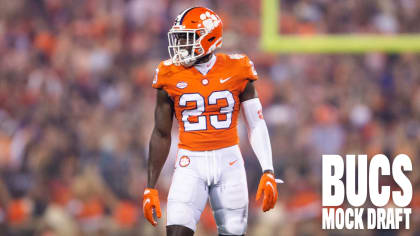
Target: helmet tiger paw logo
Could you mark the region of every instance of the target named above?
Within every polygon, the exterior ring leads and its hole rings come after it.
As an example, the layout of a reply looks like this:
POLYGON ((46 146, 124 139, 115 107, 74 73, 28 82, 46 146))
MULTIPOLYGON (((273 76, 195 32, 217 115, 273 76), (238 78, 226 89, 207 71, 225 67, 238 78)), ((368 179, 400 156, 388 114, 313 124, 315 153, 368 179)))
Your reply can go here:
POLYGON ((203 20, 203 23, 202 23, 208 32, 210 32, 220 24, 221 20, 217 18, 214 14, 211 14, 208 10, 204 15, 204 13, 200 15, 200 19, 203 20))

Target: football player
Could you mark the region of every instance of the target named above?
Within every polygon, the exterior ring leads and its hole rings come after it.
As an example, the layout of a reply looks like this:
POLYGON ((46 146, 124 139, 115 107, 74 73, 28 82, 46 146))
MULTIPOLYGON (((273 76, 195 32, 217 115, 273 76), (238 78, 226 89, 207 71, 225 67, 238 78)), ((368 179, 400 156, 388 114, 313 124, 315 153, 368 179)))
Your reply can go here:
POLYGON ((147 187, 144 192, 143 211, 146 218, 153 226, 157 225, 153 210, 160 219, 161 213, 158 192, 155 186, 170 149, 172 121, 174 114, 179 124, 179 143, 175 169, 168 197, 167 210, 167 235, 193 235, 202 212, 209 198, 220 235, 244 235, 247 227, 248 203, 248 193, 244 163, 238 145, 239 141, 237 130, 238 117, 240 109, 246 121, 250 143, 261 165, 263 172, 258 188, 256 199, 262 198, 262 208, 264 212, 273 208, 277 200, 277 190, 273 170, 271 147, 266 124, 262 115, 262 107, 253 83, 258 78, 252 62, 244 55, 236 54, 230 55, 213 53, 222 45, 222 21, 212 10, 202 7, 194 7, 186 10, 177 17, 175 23, 168 33, 170 59, 159 63, 152 85, 157 91, 157 101, 155 109, 155 124, 149 146, 148 173, 147 187))

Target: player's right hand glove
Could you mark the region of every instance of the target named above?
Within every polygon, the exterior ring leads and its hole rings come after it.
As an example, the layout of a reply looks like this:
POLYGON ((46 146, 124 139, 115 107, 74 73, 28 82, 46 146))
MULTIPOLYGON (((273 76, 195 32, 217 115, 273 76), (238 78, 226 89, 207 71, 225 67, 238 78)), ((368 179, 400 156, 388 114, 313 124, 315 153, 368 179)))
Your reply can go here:
POLYGON ((144 192, 143 201, 143 211, 145 218, 154 226, 158 225, 157 224, 157 223, 154 219, 153 214, 153 210, 157 211, 156 212, 156 215, 159 219, 161 216, 161 211, 159 199, 158 195, 158 191, 155 189, 150 188, 146 188, 144 192))
POLYGON ((277 199, 278 196, 277 187, 274 176, 272 173, 264 173, 260 180, 260 181, 257 192, 256 198, 257 202, 260 198, 262 194, 264 194, 263 201, 262 210, 265 212, 271 209, 275 206, 277 199))

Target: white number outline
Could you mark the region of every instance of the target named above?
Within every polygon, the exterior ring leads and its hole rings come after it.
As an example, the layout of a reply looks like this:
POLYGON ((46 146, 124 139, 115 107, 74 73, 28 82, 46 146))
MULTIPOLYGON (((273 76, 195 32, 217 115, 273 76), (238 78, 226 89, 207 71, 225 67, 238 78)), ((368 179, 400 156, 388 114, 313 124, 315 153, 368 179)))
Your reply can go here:
POLYGON ((219 113, 221 114, 212 115, 209 116, 211 126, 216 129, 229 129, 231 125, 232 121, 232 117, 234 109, 235 104, 235 100, 232 93, 230 91, 226 90, 222 90, 220 91, 214 91, 209 95, 208 100, 208 104, 211 105, 217 105, 218 100, 222 100, 222 99, 226 100, 227 104, 227 106, 223 107, 220 108, 219 113), (219 94, 223 92, 228 94, 226 95, 228 96, 217 98, 215 98, 215 102, 211 103, 212 96, 216 96, 216 94, 219 94), (226 119, 224 120, 219 120, 219 115, 223 115, 222 114, 226 114, 226 119), (221 124, 226 127, 217 128, 216 126, 221 124), (226 126, 224 122, 227 122, 227 126, 226 126), (231 102, 228 100, 231 99, 231 102))
POLYGON ((205 98, 199 93, 185 93, 180 96, 178 103, 180 107, 186 107, 188 102, 195 102, 195 108, 185 109, 181 112, 181 120, 184 125, 184 131, 196 131, 207 130, 207 116, 209 116, 210 125, 214 128, 218 130, 223 129, 229 129, 231 126, 233 113, 236 102, 232 93, 228 90, 219 90, 217 91, 213 91, 207 98, 208 105, 217 105, 219 100, 225 99, 227 103, 227 106, 221 107, 218 114, 208 115, 202 115, 203 112, 205 112, 205 98), (198 120, 197 122, 191 122, 187 119, 191 116, 196 116, 198 120), (228 94, 224 97, 212 98, 222 93, 228 94), (226 115, 226 120, 219 120, 219 115, 226 115), (196 96, 192 99, 191 96, 196 96))
POLYGON ((205 110, 205 99, 201 94, 197 93, 185 93, 180 96, 178 103, 180 107, 186 107, 188 102, 195 102, 195 108, 189 109, 184 109, 181 114, 182 115, 181 120, 183 121, 184 125, 184 130, 187 131, 194 131, 207 130, 207 124, 206 117, 205 115, 201 115, 205 110), (191 116, 196 116, 198 120, 197 122, 191 122, 187 119, 191 116), (190 96, 196 96, 194 95, 198 95, 200 99, 189 99, 187 98, 183 99, 183 97, 190 96), (204 127, 203 125, 204 122, 204 127))

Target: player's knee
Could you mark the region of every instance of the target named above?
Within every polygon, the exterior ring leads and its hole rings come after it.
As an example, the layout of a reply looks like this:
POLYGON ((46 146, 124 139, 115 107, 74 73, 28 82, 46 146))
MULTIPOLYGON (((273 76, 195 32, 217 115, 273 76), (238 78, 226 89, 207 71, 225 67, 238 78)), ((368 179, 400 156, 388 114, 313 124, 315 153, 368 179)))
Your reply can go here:
POLYGON ((229 219, 223 224, 219 226, 218 227, 219 234, 224 235, 241 235, 245 234, 247 226, 247 224, 246 219, 243 219, 235 218, 233 219, 229 219))
POLYGON ((243 209, 229 210, 221 210, 215 211, 216 222, 218 228, 219 234, 224 235, 241 235, 245 234, 247 227, 247 208, 241 208, 243 209))

